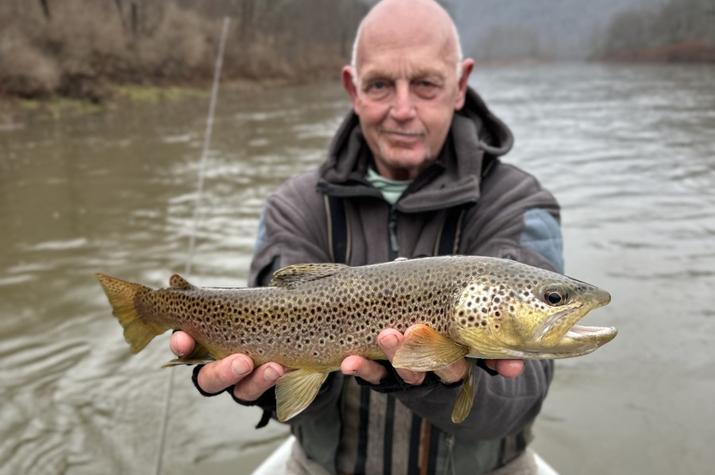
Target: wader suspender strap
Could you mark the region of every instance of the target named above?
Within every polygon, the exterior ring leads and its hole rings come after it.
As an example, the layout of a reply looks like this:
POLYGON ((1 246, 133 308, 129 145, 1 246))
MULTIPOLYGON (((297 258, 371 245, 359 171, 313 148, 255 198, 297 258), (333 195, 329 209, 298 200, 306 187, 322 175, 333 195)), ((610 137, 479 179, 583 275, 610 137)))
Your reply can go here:
MULTIPOLYGON (((326 211, 330 251, 333 262, 348 264, 350 249, 349 225, 346 218, 344 199, 325 194, 324 199, 326 211)), ((461 240, 462 227, 464 214, 474 203, 470 203, 454 207, 448 210, 444 225, 434 249, 433 255, 450 255, 458 253, 461 240)))
POLYGON ((434 255, 450 255, 458 253, 461 239, 462 223, 464 214, 471 203, 465 205, 454 207, 448 210, 444 225, 434 255))
POLYGON ((326 208, 329 241, 331 256, 334 263, 347 263, 350 240, 348 229, 348 225, 345 212, 345 205, 343 199, 325 194, 324 201, 326 208))

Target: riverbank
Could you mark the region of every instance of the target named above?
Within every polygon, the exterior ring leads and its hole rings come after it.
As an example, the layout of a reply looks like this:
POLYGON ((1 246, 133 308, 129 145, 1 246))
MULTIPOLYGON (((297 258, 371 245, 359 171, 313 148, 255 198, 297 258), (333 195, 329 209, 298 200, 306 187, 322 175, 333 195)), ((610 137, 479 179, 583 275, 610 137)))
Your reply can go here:
MULTIPOLYGON (((101 101, 93 101, 86 98, 68 97, 57 95, 28 98, 17 96, 0 96, 0 133, 23 127, 30 115, 34 118, 43 117, 49 119, 59 119, 81 115, 98 113, 125 106, 129 103, 150 103, 179 102, 191 97, 205 98, 208 105, 211 85, 209 81, 194 81, 194 83, 153 85, 123 84, 105 84, 105 94, 101 101)), ((281 88, 294 85, 298 82, 286 79, 255 80, 245 79, 233 79, 221 81, 221 94, 260 93, 272 88, 281 88)))

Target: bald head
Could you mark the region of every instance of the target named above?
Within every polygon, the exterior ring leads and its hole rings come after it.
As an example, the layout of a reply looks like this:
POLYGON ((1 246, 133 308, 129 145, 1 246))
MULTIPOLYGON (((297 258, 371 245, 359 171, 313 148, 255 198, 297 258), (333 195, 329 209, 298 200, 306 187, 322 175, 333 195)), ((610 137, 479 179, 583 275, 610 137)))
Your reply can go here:
POLYGON ((457 80, 461 77, 462 72, 461 63, 463 57, 458 34, 455 24, 445 9, 434 0, 380 0, 363 19, 358 28, 353 46, 351 64, 353 71, 353 80, 357 80, 361 63, 365 53, 366 43, 370 48, 379 47, 389 47, 409 42, 413 44, 427 43, 431 42, 440 45, 446 58, 455 65, 457 80))

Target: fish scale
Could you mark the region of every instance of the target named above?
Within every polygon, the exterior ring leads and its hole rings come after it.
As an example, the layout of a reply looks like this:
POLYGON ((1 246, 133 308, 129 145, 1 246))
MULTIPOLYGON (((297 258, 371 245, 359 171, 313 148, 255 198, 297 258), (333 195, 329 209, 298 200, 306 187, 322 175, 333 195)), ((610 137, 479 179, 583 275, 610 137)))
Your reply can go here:
MULTIPOLYGON (((248 354, 257 366, 272 360, 292 370, 277 382, 278 419, 286 420, 303 410, 315 397, 328 372, 339 370, 341 360, 352 354, 374 359, 386 359, 376 341, 380 330, 393 327, 406 335, 392 362, 394 366, 419 371, 437 370, 465 356, 480 358, 560 358, 587 354, 616 336, 613 328, 586 327, 575 325, 589 311, 610 302, 610 294, 593 286, 563 275, 509 260, 474 256, 440 256, 353 267, 340 264, 298 264, 276 270, 269 288, 198 288, 177 275, 170 278, 170 287, 156 290, 101 274, 97 275, 134 351, 139 352, 153 337, 169 329, 180 329, 193 336, 198 348, 190 358, 177 360, 176 364, 221 358, 234 353, 248 354)), ((469 412, 474 383, 470 373, 456 402, 453 420, 459 423, 469 412)))

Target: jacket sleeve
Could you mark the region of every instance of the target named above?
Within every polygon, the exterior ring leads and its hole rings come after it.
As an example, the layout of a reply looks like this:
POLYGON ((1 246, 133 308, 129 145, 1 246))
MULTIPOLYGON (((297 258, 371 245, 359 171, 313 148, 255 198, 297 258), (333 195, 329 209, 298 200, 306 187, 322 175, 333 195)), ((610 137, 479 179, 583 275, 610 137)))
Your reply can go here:
MULTIPOLYGON (((541 188, 534 178, 514 168, 502 165, 482 191, 482 201, 467 212, 461 249, 464 254, 485 255, 512 259, 559 272, 563 272, 562 243, 559 220, 559 206, 551 194, 541 188)), ((434 385, 401 392, 396 395, 405 405, 443 430, 459 437, 484 438, 501 438, 519 431, 536 417, 546 396, 553 374, 553 360, 526 360, 523 374, 512 380, 498 375, 491 375, 475 364, 476 388, 473 409, 467 419, 459 425, 451 424, 451 411, 460 388, 442 385, 434 385)))

